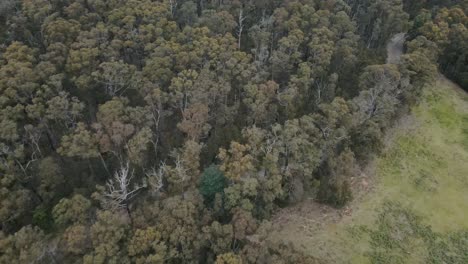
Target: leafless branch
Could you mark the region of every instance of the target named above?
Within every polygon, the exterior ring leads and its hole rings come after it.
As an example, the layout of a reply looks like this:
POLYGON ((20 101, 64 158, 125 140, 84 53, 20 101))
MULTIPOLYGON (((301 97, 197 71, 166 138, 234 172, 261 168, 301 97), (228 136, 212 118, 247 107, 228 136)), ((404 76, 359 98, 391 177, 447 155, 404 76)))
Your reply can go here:
POLYGON ((151 170, 145 172, 146 178, 147 176, 148 183, 150 187, 152 192, 155 193, 160 192, 164 186, 164 185, 163 181, 166 173, 166 163, 162 162, 158 170, 154 167, 150 169, 151 170))
POLYGON ((106 191, 104 195, 108 202, 111 207, 116 208, 126 208, 129 200, 133 198, 139 190, 143 188, 143 186, 132 186, 131 183, 134 175, 134 171, 130 169, 129 163, 128 161, 123 165, 114 173, 114 177, 106 182, 106 191))

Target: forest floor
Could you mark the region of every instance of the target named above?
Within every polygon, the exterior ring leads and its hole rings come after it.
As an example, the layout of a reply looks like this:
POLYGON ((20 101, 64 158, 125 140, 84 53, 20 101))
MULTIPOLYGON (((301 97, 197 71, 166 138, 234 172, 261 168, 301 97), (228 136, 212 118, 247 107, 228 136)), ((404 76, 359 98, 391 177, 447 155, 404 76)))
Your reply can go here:
POLYGON ((422 102, 414 108, 409 116, 403 118, 388 135, 387 146, 383 154, 365 169, 360 176, 351 180, 355 195, 354 200, 345 208, 338 210, 307 200, 293 207, 282 210, 272 219, 277 229, 271 234, 270 239, 292 242, 298 248, 329 263, 468 263, 468 172, 468 94, 441 75, 436 85, 425 90, 422 102))

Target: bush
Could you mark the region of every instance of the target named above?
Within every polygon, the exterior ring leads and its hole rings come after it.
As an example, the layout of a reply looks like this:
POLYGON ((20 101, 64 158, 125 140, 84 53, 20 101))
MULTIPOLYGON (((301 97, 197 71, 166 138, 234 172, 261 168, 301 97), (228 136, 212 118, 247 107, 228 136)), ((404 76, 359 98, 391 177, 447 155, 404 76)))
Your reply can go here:
POLYGON ((204 170, 200 182, 199 188, 200 192, 203 196, 206 202, 211 203, 213 202, 215 197, 217 193, 222 193, 226 185, 226 180, 224 174, 220 171, 218 167, 212 164, 211 166, 204 170))
POLYGON ((330 157, 327 163, 329 174, 329 176, 321 179, 319 190, 319 200, 336 207, 343 207, 346 203, 352 199, 352 191, 348 179, 349 179, 357 174, 359 169, 356 163, 354 153, 350 149, 346 149, 336 157, 330 157))
POLYGON ((53 224, 53 220, 50 210, 42 206, 38 206, 34 211, 32 220, 34 225, 37 226, 43 230, 49 230, 52 228, 53 224))

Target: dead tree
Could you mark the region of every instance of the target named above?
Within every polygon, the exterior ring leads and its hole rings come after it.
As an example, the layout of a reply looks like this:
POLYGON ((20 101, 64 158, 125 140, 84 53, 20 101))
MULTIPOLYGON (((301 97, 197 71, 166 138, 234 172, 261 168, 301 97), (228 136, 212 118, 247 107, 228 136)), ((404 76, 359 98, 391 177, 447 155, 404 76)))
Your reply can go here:
POLYGON ((136 185, 132 185, 131 182, 134 175, 134 171, 130 169, 129 163, 128 161, 120 167, 114 174, 114 177, 106 182, 106 189, 104 194, 105 202, 106 207, 113 209, 125 209, 131 220, 131 216, 129 206, 129 202, 137 193, 141 189, 145 186, 136 185))
POLYGON ((244 27, 244 22, 246 18, 244 15, 244 12, 242 7, 239 11, 238 24, 237 37, 238 35, 238 47, 240 50, 241 46, 241 39, 244 27))

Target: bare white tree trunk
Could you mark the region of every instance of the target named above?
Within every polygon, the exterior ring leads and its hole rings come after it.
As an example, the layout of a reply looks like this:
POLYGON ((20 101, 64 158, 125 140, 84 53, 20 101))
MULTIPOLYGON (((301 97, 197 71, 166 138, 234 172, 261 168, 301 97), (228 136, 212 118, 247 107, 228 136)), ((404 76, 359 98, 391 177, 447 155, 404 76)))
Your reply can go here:
POLYGON ((238 47, 240 50, 241 46, 241 41, 243 30, 245 25, 244 24, 244 20, 247 18, 244 15, 242 7, 239 12, 238 23, 238 28, 237 32, 238 38, 238 47))
POLYGON ((173 16, 175 15, 175 11, 177 7, 178 3, 177 4, 177 0, 169 0, 169 4, 171 15, 173 16))

